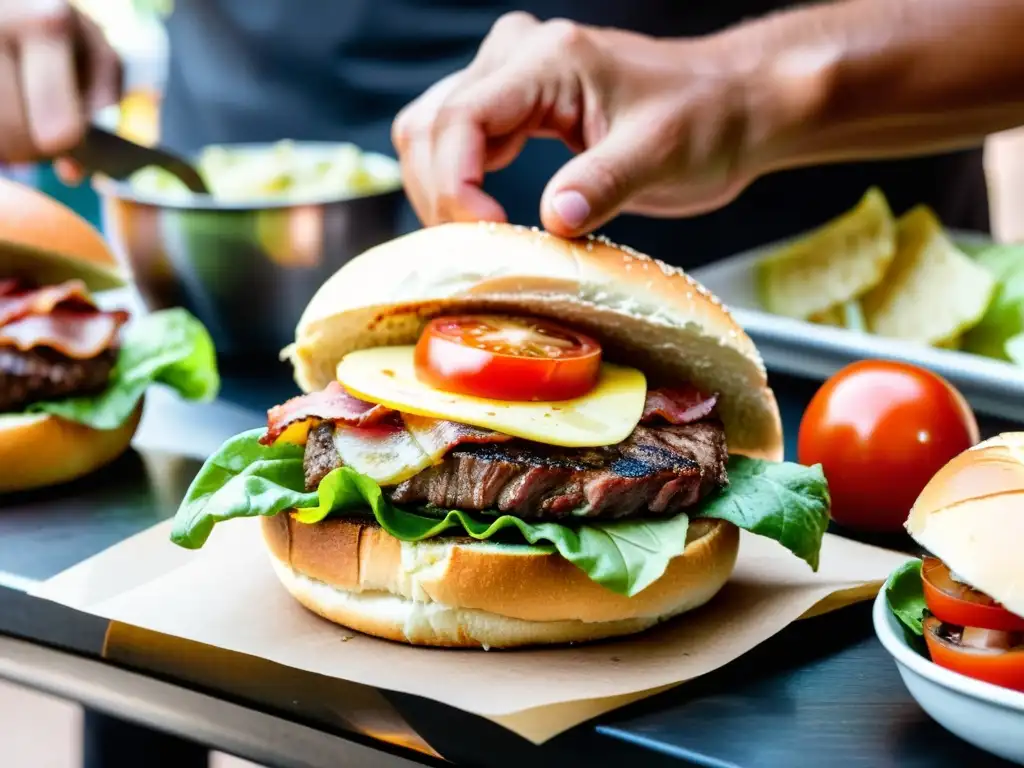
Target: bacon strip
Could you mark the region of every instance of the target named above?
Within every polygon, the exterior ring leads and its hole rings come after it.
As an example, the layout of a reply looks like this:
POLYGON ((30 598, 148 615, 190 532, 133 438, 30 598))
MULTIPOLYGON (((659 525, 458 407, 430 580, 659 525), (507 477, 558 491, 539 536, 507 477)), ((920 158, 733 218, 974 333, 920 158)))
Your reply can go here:
POLYGON ((0 326, 4 326, 14 321, 30 315, 47 315, 59 307, 63 309, 74 309, 85 312, 98 312, 96 305, 92 302, 83 282, 76 280, 72 280, 59 284, 36 289, 27 289, 16 281, 5 280, 0 288, 0 326))
POLYGON ((393 411, 387 407, 366 402, 354 397, 344 390, 338 382, 332 382, 323 390, 294 397, 282 404, 268 410, 267 431, 260 439, 260 444, 271 445, 292 425, 307 421, 331 421, 349 426, 369 426, 377 423, 393 411))
POLYGON ((641 418, 641 423, 652 423, 658 417, 674 425, 686 424, 700 420, 710 415, 716 406, 718 398, 718 394, 706 395, 694 387, 687 386, 676 388, 664 388, 648 391, 644 409, 641 418))
POLYGON ((80 360, 96 357, 116 342, 120 329, 128 320, 127 312, 99 312, 87 313, 75 311, 57 310, 49 314, 30 315, 0 327, 0 346, 12 346, 24 352, 38 346, 52 348, 67 357, 80 360))
MULTIPOLYGON (((331 382, 324 390, 295 397, 268 410, 267 430, 260 440, 261 444, 272 445, 291 427, 302 424, 304 428, 295 430, 295 438, 301 442, 312 426, 325 420, 349 427, 368 427, 380 424, 396 411, 385 406, 366 402, 350 394, 337 382, 331 382)), ((713 412, 718 400, 717 394, 705 395, 693 386, 652 390, 647 393, 641 423, 657 422, 659 418, 675 425, 690 423, 705 418, 713 412)), ((440 456, 462 442, 492 442, 511 439, 505 435, 449 421, 401 414, 407 430, 413 433, 427 455, 440 456)), ((383 433, 366 433, 367 439, 383 439, 383 433)))
POLYGON ((110 347, 116 345, 121 327, 128 321, 129 315, 124 311, 105 312, 97 309, 82 281, 70 280, 60 284, 34 288, 19 279, 0 279, 0 345, 27 351, 35 347, 48 347, 70 358, 82 360, 96 357, 110 347))

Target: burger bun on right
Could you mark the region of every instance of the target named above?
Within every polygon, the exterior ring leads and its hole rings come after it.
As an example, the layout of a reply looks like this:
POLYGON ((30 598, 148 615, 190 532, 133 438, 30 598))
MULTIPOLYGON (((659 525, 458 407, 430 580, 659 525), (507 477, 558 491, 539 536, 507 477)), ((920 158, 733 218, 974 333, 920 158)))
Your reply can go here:
POLYGON ((916 542, 947 564, 956 577, 991 597, 1012 613, 1024 616, 1024 561, 1021 557, 1020 544, 1024 539, 1024 432, 1012 432, 999 435, 976 445, 953 458, 931 480, 919 496, 907 520, 906 528, 916 542))

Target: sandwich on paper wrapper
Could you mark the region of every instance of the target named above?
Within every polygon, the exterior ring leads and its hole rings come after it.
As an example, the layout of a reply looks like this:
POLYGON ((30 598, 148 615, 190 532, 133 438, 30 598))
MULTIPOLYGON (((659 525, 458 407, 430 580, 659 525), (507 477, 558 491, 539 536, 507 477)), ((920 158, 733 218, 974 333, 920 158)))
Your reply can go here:
POLYGON ((951 460, 937 473, 916 501, 906 524, 908 532, 930 554, 921 560, 909 561, 891 576, 885 588, 888 605, 904 626, 909 642, 940 666, 984 682, 1024 692, 1024 563, 1020 556, 1020 542, 1024 540, 1024 513, 1019 506, 1024 487, 1024 433, 1004 433, 974 446, 951 460))
POLYGON ((70 210, 36 191, 0 178, 0 493, 23 491, 60 484, 85 476, 113 461, 127 450, 141 418, 144 393, 151 384, 163 384, 188 400, 209 401, 217 395, 219 381, 213 344, 205 328, 185 310, 173 309, 132 318, 127 311, 100 309, 95 296, 105 290, 124 287, 127 279, 99 233, 70 210))
POLYGON ((754 344, 717 300, 682 271, 599 238, 569 241, 521 227, 489 224, 448 224, 414 232, 369 250, 340 269, 312 298, 286 351, 303 394, 269 410, 266 428, 237 435, 206 461, 178 511, 171 539, 185 548, 201 548, 216 524, 238 517, 260 517, 270 561, 285 588, 302 604, 330 621, 379 637, 419 645, 496 648, 589 641, 639 632, 710 601, 728 580, 737 558, 740 528, 772 538, 816 570, 831 499, 821 469, 784 462, 779 411, 754 344))

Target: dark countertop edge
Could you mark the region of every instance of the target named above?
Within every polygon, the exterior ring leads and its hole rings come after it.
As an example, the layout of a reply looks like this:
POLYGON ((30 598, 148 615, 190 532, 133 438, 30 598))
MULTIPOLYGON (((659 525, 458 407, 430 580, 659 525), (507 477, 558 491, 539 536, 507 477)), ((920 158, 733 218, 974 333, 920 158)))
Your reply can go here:
MULTIPOLYGON (((0 635, 0 678, 79 703, 89 708, 190 739, 197 739, 205 745, 259 762, 281 764, 281 755, 297 754, 270 748, 252 749, 253 734, 266 733, 260 729, 241 729, 238 719, 256 719, 267 727, 270 718, 302 731, 303 743, 325 737, 351 744, 362 757, 386 753, 395 759, 393 764, 439 766, 447 763, 428 756, 354 733, 338 732, 318 724, 312 726, 280 713, 268 711, 245 702, 237 702, 219 692, 209 692, 143 671, 136 671, 108 661, 88 658, 76 653, 51 649, 34 642, 0 635), (230 710, 232 729, 225 726, 225 717, 203 717, 215 709, 230 710)), ((331 744, 332 760, 319 763, 303 759, 292 762, 294 766, 337 765, 339 745, 331 744)))

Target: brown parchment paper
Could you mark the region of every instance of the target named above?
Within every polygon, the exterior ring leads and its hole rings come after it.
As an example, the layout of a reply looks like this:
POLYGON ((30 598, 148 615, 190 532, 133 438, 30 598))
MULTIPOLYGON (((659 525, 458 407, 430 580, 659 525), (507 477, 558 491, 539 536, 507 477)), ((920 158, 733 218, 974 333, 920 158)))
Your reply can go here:
POLYGON ((909 556, 826 535, 819 569, 817 573, 773 541, 743 533, 736 570, 728 584, 707 606, 646 633, 627 639, 579 647, 510 651, 466 651, 417 648, 370 638, 326 622, 297 605, 278 583, 263 549, 256 520, 237 520, 217 527, 203 550, 189 552, 169 543, 170 523, 158 525, 58 575, 34 591, 39 596, 122 623, 354 683, 418 695, 486 717, 538 744, 588 719, 719 668, 800 618, 872 598, 888 574, 909 556))

